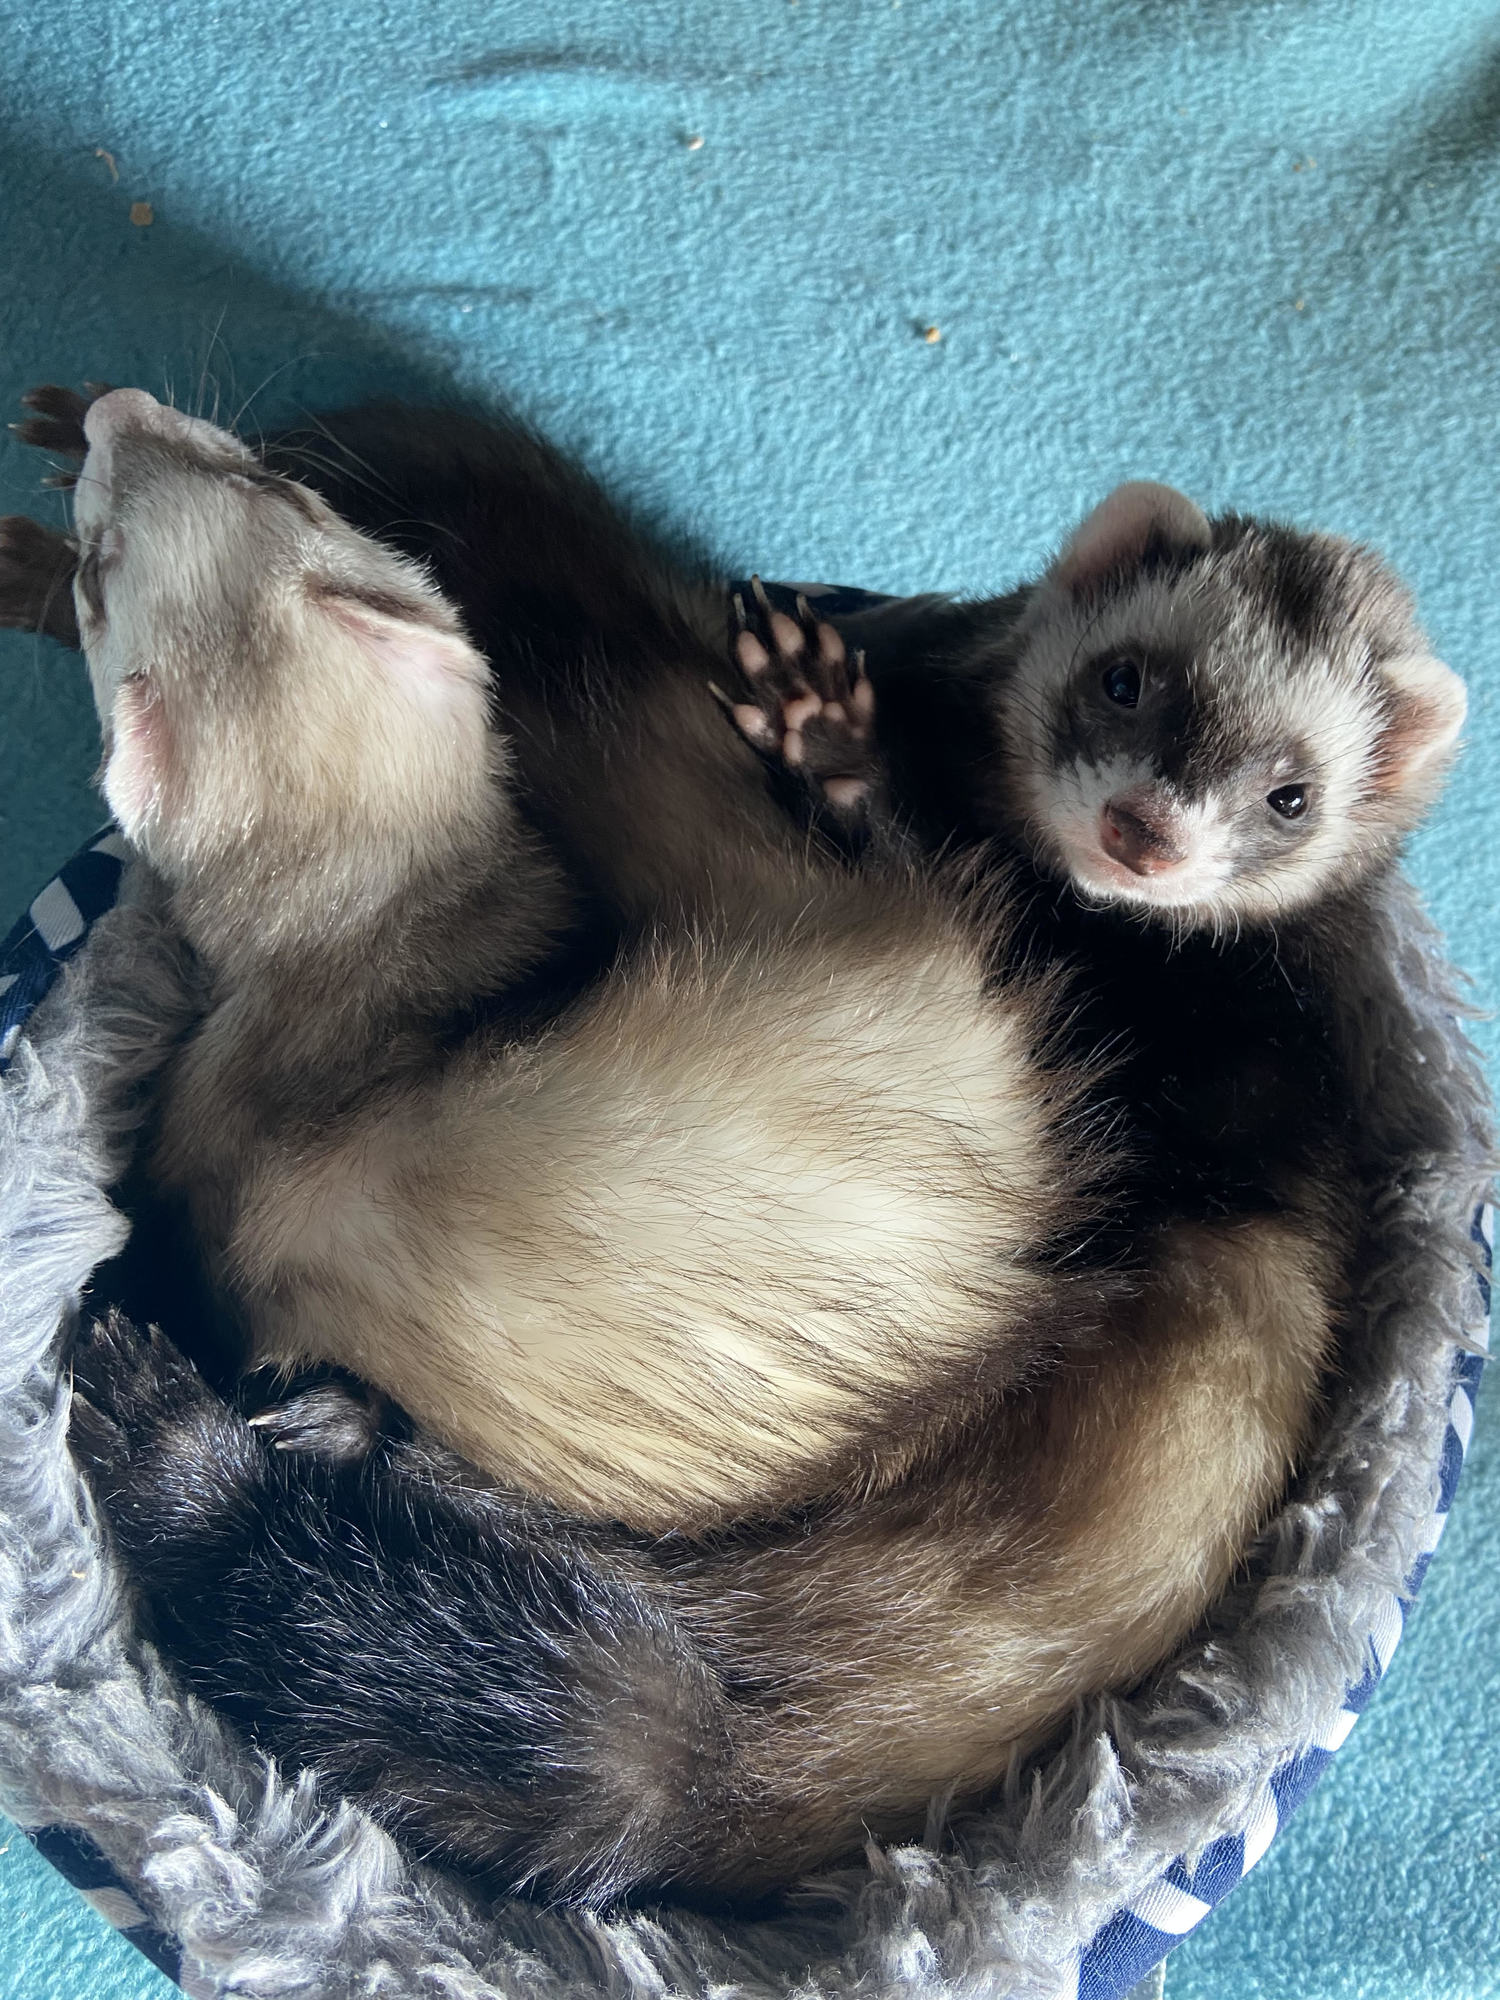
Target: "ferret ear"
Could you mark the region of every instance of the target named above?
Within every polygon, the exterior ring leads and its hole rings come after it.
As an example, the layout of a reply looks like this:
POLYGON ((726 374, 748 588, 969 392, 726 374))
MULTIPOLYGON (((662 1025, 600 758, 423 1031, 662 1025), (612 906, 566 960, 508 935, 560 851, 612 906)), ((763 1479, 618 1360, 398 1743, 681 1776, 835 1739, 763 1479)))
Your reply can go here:
POLYGON ((1466 684, 1448 666, 1429 655, 1410 655, 1382 663, 1378 671, 1390 702, 1382 731, 1376 770, 1377 789, 1390 795, 1412 790, 1424 795, 1454 749, 1468 710, 1466 684))
POLYGON ((1140 560, 1154 542, 1184 550, 1206 550, 1211 544, 1211 526, 1202 511, 1182 493, 1164 484, 1134 480, 1118 486, 1090 514, 1071 537, 1049 572, 1050 579, 1067 591, 1087 591, 1109 574, 1140 560))
POLYGON ((468 728, 488 729, 488 664, 459 631, 387 613, 355 599, 330 594, 321 600, 322 607, 390 681, 394 690, 436 714, 468 728))

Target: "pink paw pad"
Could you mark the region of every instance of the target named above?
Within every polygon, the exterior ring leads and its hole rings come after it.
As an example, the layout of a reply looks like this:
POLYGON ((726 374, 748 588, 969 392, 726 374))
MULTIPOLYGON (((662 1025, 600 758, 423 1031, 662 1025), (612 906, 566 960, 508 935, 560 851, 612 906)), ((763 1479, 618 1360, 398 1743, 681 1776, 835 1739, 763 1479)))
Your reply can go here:
POLYGON ((735 593, 732 656, 745 681, 748 701, 721 697, 737 729, 756 750, 802 776, 837 813, 854 813, 862 807, 873 791, 875 698, 862 653, 850 655, 838 630, 816 616, 805 597, 797 595, 795 617, 772 604, 759 578, 751 579, 750 601, 735 593))

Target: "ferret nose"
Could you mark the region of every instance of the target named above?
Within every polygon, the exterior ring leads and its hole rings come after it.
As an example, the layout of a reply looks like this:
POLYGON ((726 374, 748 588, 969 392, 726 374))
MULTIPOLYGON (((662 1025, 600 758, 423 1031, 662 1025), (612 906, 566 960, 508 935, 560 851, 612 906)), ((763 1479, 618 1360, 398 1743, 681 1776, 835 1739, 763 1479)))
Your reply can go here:
POLYGON ((102 466, 106 447, 145 437, 185 449, 177 455, 184 466, 196 465, 202 470, 221 471, 230 463, 250 456, 234 439, 202 419, 195 418, 135 387, 108 391, 89 406, 84 417, 84 433, 91 447, 100 449, 102 466))
POLYGON ((84 433, 89 442, 97 445, 124 432, 156 429, 165 413, 162 406, 147 392, 134 388, 118 388, 110 391, 93 402, 84 415, 84 433))
POLYGON ((1186 849, 1175 836, 1170 815, 1154 802, 1137 796, 1110 799, 1101 810, 1101 842, 1107 854, 1141 876, 1159 874, 1180 864, 1186 858, 1186 849))

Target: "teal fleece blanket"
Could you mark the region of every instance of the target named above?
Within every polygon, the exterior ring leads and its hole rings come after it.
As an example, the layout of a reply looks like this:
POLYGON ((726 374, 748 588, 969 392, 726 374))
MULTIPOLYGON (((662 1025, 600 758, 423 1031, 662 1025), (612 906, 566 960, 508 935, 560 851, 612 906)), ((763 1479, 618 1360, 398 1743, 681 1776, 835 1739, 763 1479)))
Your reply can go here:
MULTIPOLYGON (((838 579, 889 591, 993 589, 1033 569, 1094 499, 1127 475, 1173 480, 1206 506, 1272 512, 1376 542, 1412 580, 1433 639, 1473 692, 1467 754, 1411 865, 1485 1005, 1500 987, 1492 840, 1500 826, 1500 671, 1492 648, 1500 591, 1500 21, 1490 0, 603 0, 439 0, 420 10, 380 0, 167 0, 151 9, 58 0, 11 12, 0 48, 0 402, 43 378, 127 381, 261 423, 374 390, 515 401, 644 508, 720 549, 734 571, 838 579)), ((1450 1528, 1391 1674, 1318 1793, 1242 1888, 1171 1959, 1168 2000, 1473 2000, 1500 1992, 1500 1424, 1481 1397, 1478 1433, 1450 1528)), ((0 929, 97 822, 94 721, 79 663, 39 639, 0 640, 0 929)), ((0 1855, 0 1996, 148 1992, 157 1977, 14 1837, 0 1855)), ((0 509, 63 517, 31 456, 0 444, 0 509)))

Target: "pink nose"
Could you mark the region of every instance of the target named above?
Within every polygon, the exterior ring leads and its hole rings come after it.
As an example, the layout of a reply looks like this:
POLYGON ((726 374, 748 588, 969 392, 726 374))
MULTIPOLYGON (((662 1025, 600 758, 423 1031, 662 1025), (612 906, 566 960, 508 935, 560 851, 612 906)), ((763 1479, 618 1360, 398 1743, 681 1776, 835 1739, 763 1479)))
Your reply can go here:
POLYGON ((121 388, 110 391, 90 404, 84 418, 84 433, 92 445, 125 432, 160 429, 169 414, 148 392, 134 388, 121 388))
POLYGON ((1101 810, 1100 841, 1107 855, 1142 876, 1159 874, 1179 865, 1186 858, 1186 850, 1175 834, 1170 817, 1157 805, 1142 796, 1110 799, 1101 810))

